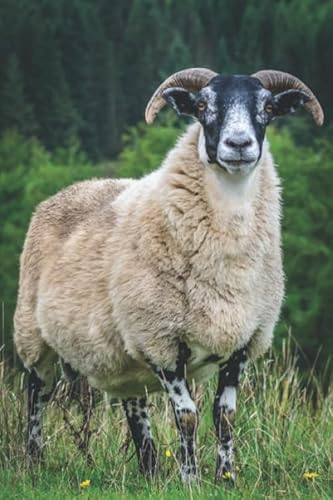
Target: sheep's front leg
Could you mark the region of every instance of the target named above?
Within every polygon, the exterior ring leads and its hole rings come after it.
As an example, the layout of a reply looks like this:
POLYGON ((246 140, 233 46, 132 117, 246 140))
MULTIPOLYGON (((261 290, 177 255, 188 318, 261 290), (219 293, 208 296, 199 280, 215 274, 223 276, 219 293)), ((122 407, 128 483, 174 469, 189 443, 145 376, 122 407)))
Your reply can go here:
POLYGON ((190 481, 197 478, 197 466, 195 452, 195 448, 196 432, 198 424, 198 416, 196 406, 191 396, 189 388, 186 379, 186 361, 190 355, 190 351, 184 342, 179 347, 179 353, 174 369, 167 369, 154 367, 154 370, 160 380, 163 387, 168 394, 173 407, 177 427, 179 432, 180 440, 180 473, 182 481, 190 481))
POLYGON ((233 429, 236 407, 236 391, 241 375, 244 370, 247 358, 245 349, 241 349, 233 354, 229 360, 220 368, 218 386, 214 402, 213 415, 217 438, 217 459, 215 480, 218 481, 224 479, 234 483, 234 459, 232 433, 233 429))
POLYGON ((146 398, 133 398, 131 399, 123 400, 123 405, 135 445, 140 469, 142 473, 147 474, 151 476, 155 474, 157 467, 157 456, 155 447, 153 442, 149 418, 146 398))

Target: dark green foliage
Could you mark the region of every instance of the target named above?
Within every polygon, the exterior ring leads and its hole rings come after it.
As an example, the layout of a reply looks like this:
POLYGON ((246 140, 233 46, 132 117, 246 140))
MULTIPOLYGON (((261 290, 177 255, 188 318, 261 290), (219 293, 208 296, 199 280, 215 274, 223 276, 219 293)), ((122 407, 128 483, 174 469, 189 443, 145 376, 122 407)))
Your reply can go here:
POLYGON ((287 278, 287 293, 282 320, 292 327, 293 334, 306 356, 308 363, 312 363, 319 350, 321 350, 317 367, 323 369, 325 361, 333 355, 333 317, 331 304, 333 296, 333 224, 332 220, 333 206, 332 188, 333 184, 333 146, 327 141, 319 141, 313 149, 295 145, 288 134, 285 132, 281 134, 271 133, 272 150, 275 158, 281 166, 280 173, 283 183, 284 216, 282 223, 283 229, 285 270, 287 278))
POLYGON ((139 123, 137 127, 131 127, 123 137, 124 148, 119 156, 119 160, 113 174, 116 177, 134 177, 138 178, 152 171, 159 166, 165 155, 175 142, 181 131, 179 123, 173 112, 166 112, 159 121, 159 124, 149 129, 144 122, 139 123))
POLYGON ((271 67, 292 72, 307 82, 319 96, 324 106, 328 121, 332 119, 333 99, 333 71, 330 57, 333 40, 333 0, 292 0, 262 1, 248 0, 208 0, 204 2, 197 0, 166 0, 158 2, 153 0, 97 0, 93 3, 89 0, 11 0, 3 0, 0 5, 0 132, 15 125, 26 136, 36 135, 48 149, 69 145, 74 139, 79 140, 82 148, 93 160, 112 157, 121 150, 121 135, 127 127, 142 119, 145 105, 155 86, 170 73, 189 66, 209 66, 221 72, 238 72, 251 73, 264 67, 271 67))
POLYGON ((27 100, 25 93, 23 76, 17 56, 15 54, 11 54, 7 61, 7 65, 4 76, 4 81, 0 96, 0 129, 15 128, 22 133, 26 135, 31 135, 37 132, 37 125, 34 114, 32 105, 27 100))

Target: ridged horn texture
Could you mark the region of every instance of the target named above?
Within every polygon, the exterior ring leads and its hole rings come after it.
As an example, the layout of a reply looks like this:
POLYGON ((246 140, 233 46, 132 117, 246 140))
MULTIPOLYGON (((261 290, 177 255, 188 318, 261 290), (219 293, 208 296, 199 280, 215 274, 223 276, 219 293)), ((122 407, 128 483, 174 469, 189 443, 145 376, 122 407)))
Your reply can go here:
POLYGON ((302 91, 308 95, 310 99, 304 106, 305 109, 312 114, 313 119, 318 126, 322 126, 324 121, 324 114, 321 105, 311 90, 300 80, 291 74, 280 71, 272 70, 263 70, 253 74, 252 76, 258 79, 264 87, 272 92, 280 92, 291 89, 294 89, 302 91))
POLYGON ((178 87, 184 88, 190 91, 196 91, 200 90, 207 85, 210 80, 218 74, 213 71, 205 68, 190 68, 175 73, 170 76, 164 81, 160 85, 155 91, 147 105, 145 112, 145 119, 147 124, 151 124, 161 109, 166 105, 166 101, 161 95, 163 91, 169 88, 178 87))

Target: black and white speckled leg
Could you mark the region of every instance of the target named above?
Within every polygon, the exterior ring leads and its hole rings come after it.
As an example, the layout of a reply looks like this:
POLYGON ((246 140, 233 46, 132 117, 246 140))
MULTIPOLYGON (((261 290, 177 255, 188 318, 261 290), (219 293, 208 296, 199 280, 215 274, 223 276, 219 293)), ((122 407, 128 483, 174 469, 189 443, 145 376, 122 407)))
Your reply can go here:
POLYGON ((217 392, 214 400, 213 415, 217 438, 217 459, 215 480, 218 481, 224 479, 234 483, 235 478, 234 471, 234 458, 232 434, 236 409, 236 390, 245 367, 247 358, 245 349, 241 349, 233 354, 229 360, 220 368, 217 392))
POLYGON ((27 449, 28 462, 31 464, 38 462, 42 457, 42 448, 43 444, 42 435, 42 421, 43 411, 52 394, 53 388, 53 377, 49 376, 43 381, 34 369, 30 373, 28 383, 28 426, 27 449))
POLYGON ((186 362, 190 355, 190 351, 183 342, 179 347, 179 355, 174 370, 154 367, 154 370, 160 380, 163 387, 169 395, 173 408, 176 422, 180 437, 180 471, 181 479, 185 482, 197 479, 197 468, 195 444, 198 421, 198 416, 196 406, 191 396, 186 379, 186 362))
POLYGON ((123 400, 123 405, 135 445, 140 469, 141 472, 153 476, 157 471, 157 458, 156 449, 153 442, 149 418, 146 398, 133 398, 131 399, 123 400))

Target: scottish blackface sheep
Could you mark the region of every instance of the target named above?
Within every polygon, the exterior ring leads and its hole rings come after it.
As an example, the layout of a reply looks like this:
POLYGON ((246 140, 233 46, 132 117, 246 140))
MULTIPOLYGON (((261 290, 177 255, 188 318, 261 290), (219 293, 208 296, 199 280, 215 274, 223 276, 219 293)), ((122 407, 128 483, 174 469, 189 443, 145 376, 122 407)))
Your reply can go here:
POLYGON ((302 106, 311 113, 318 126, 323 123, 323 111, 310 89, 294 76, 273 70, 261 71, 251 76, 225 76, 206 69, 191 68, 172 75, 157 89, 147 107, 146 120, 149 124, 167 102, 179 113, 191 115, 196 119, 167 156, 159 169, 139 180, 92 180, 73 185, 40 204, 32 219, 21 258, 20 285, 15 320, 15 340, 18 353, 30 372, 29 395, 28 454, 32 461, 38 459, 42 446, 41 413, 52 391, 54 364, 60 356, 69 367, 87 377, 92 386, 122 399, 135 443, 141 472, 155 473, 157 459, 148 417, 146 394, 163 388, 170 396, 180 437, 180 473, 183 480, 195 479, 198 474, 195 452, 195 438, 198 425, 198 413, 189 389, 191 379, 201 382, 218 370, 218 385, 213 407, 213 415, 217 438, 216 480, 234 477, 232 432, 236 407, 236 388, 247 360, 256 358, 269 348, 284 294, 284 280, 281 258, 280 215, 280 183, 265 137, 265 129, 272 119, 302 106))

